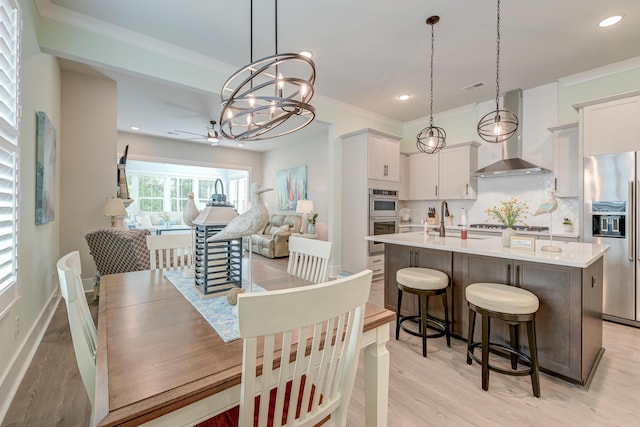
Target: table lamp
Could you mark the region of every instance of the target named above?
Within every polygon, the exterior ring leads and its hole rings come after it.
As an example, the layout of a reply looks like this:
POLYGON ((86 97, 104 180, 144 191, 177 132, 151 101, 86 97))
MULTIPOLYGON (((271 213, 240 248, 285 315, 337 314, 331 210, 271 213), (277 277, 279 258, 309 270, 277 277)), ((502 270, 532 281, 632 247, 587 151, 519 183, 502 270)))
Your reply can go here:
POLYGON ((111 228, 115 227, 117 217, 123 217, 127 215, 127 211, 121 198, 111 198, 106 200, 106 202, 102 210, 102 215, 111 217, 111 228))
MULTIPOLYGON (((304 214, 303 219, 304 219, 301 230, 307 230, 309 215, 313 211, 314 207, 313 205, 313 201, 309 200, 298 200, 296 207, 296 213, 300 213, 304 214)), ((301 231, 304 233, 305 231, 301 231)))

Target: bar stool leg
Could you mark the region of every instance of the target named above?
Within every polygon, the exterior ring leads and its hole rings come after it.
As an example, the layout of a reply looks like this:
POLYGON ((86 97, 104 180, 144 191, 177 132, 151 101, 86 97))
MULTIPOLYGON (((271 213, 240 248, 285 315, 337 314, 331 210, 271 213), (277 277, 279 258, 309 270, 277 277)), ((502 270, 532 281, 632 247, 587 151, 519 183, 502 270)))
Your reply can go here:
POLYGON ((472 359, 470 355, 471 351, 471 347, 473 340, 476 318, 476 312, 469 308, 468 342, 467 351, 467 364, 470 365, 472 364, 472 359))
POLYGON ((489 349, 490 327, 490 318, 485 312, 482 316, 482 380, 482 386, 483 390, 488 391, 489 383, 489 349))
POLYGON ((423 357, 427 357, 427 311, 428 297, 420 294, 419 299, 419 303, 421 306, 421 311, 420 316, 421 322, 420 329, 422 336, 422 343, 423 357))
POLYGON ((450 340, 450 328, 449 323, 448 308, 447 295, 446 291, 442 295, 444 312, 445 320, 445 332, 447 347, 451 347, 450 340))
MULTIPOLYGON (((511 347, 516 348, 514 349, 519 349, 519 332, 518 334, 519 325, 515 324, 509 324, 510 336, 510 341, 511 347)), ((510 357, 511 361, 511 366, 513 370, 517 370, 518 356, 515 354, 511 353, 510 357)))
POLYGON ((401 310, 402 296, 403 292, 402 291, 399 287, 398 290, 397 306, 396 315, 396 328, 395 339, 399 341, 400 326, 401 310))
POLYGON ((532 371, 531 376, 533 392, 534 396, 540 398, 539 366, 538 368, 537 349, 536 339, 535 324, 535 319, 526 322, 527 326, 527 333, 529 342, 529 346, 531 363, 531 369, 532 371))

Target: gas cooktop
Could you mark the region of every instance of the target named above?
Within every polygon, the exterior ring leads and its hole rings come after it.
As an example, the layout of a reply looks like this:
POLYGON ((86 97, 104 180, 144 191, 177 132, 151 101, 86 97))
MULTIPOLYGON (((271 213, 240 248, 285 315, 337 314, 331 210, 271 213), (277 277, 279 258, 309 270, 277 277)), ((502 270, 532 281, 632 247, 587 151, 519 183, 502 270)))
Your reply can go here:
MULTIPOLYGON (((512 228, 517 231, 543 232, 549 232, 549 227, 536 226, 518 225, 514 225, 512 228)), ((497 230, 505 229, 507 227, 501 224, 470 224, 469 227, 470 228, 482 229, 497 230)))

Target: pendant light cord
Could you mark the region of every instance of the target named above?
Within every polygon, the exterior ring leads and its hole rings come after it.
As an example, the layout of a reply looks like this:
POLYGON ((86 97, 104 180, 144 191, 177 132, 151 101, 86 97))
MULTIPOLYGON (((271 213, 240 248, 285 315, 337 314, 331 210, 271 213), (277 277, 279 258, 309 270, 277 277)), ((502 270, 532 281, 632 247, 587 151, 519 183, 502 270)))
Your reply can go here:
POLYGON ((496 49, 496 111, 500 110, 499 109, 499 98, 500 94, 499 81, 500 55, 500 0, 497 0, 497 26, 496 49))
POLYGON ((430 118, 429 123, 431 128, 433 125, 433 72, 434 66, 433 68, 434 58, 434 24, 431 25, 431 49, 430 62, 431 60, 430 69, 430 118))
POLYGON ((275 30, 274 28, 275 34, 275 53, 277 56, 278 52, 278 0, 275 0, 275 30))

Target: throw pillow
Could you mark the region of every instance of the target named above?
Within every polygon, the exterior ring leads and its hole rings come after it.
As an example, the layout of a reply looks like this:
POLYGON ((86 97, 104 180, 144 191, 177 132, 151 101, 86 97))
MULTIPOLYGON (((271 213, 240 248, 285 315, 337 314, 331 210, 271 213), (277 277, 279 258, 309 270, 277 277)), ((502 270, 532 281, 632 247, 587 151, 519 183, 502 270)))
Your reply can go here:
POLYGON ((149 216, 147 215, 136 215, 136 221, 139 227, 140 226, 152 226, 151 220, 149 216))

